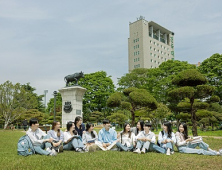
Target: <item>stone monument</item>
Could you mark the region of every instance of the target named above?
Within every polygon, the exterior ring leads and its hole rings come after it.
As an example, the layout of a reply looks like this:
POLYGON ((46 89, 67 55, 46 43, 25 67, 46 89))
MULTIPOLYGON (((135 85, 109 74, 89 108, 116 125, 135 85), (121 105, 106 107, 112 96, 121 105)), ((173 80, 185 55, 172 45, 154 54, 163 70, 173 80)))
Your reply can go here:
POLYGON ((81 73, 76 73, 72 75, 69 75, 65 77, 66 83, 66 87, 59 89, 60 94, 61 92, 62 100, 62 127, 66 127, 67 122, 70 121, 74 121, 76 116, 80 116, 83 117, 82 110, 83 105, 82 103, 83 97, 86 91, 86 89, 82 87, 77 85, 79 78, 84 77, 83 72, 79 72, 81 73), (69 85, 69 82, 73 82, 72 81, 75 81, 75 85, 71 86, 67 86, 69 85))

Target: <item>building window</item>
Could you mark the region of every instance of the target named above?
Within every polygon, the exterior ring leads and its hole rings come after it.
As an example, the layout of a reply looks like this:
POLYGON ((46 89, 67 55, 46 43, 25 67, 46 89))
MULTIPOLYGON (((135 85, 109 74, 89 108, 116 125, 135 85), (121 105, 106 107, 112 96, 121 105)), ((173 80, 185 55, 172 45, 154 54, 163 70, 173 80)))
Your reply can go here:
POLYGON ((140 61, 140 58, 138 58, 138 61, 140 61))
POLYGON ((162 44, 161 47, 162 49, 162 44))
POLYGON ((151 39, 150 42, 151 43, 152 43, 151 39))
POLYGON ((160 58, 163 59, 163 57, 160 58))
POLYGON ((139 69, 140 68, 140 64, 138 64, 139 69))
POLYGON ((158 58, 159 60, 159 55, 158 58))
POLYGON ((139 43, 139 39, 138 37, 138 41, 139 43))
POLYGON ((150 67, 153 68, 153 66, 150 67))
POLYGON ((157 46, 159 46, 159 43, 157 43, 157 46))
POLYGON ((159 49, 158 52, 160 52, 159 49))
POLYGON ((139 56, 139 52, 138 50, 138 54, 139 56))
POLYGON ((169 57, 169 54, 168 55, 169 57))
POLYGON ((139 44, 138 47, 139 49, 139 44))
POLYGON ((166 57, 165 60, 166 62, 166 57))
POLYGON ((156 63, 156 59, 154 62, 156 63))
POLYGON ((154 54, 154 57, 156 57, 156 54, 154 54))
POLYGON ((161 62, 158 62, 158 66, 160 63, 161 62))
POLYGON ((153 62, 152 58, 151 61, 152 62, 153 62))
POLYGON ((152 56, 152 53, 149 54, 152 56))
POLYGON ((152 50, 152 47, 150 45, 150 50, 152 50))
POLYGON ((156 45, 156 42, 154 42, 154 45, 156 45))

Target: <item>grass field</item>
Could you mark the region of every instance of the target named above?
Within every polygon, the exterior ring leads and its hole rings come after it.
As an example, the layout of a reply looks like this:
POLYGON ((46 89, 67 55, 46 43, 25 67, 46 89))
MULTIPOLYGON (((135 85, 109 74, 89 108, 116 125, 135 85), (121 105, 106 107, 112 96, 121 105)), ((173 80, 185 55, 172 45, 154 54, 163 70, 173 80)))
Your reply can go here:
MULTIPOLYGON (((126 170, 131 169, 186 169, 207 169, 222 170, 222 156, 209 156, 190 154, 181 154, 176 151, 174 155, 168 156, 158 153, 136 154, 129 152, 107 151, 108 152, 98 151, 91 153, 77 153, 73 151, 66 151, 60 154, 55 157, 48 156, 34 155, 26 157, 20 156, 17 155, 17 143, 19 138, 25 134, 21 131, 0 130, 0 145, 1 143, 0 152, 0 170, 14 169, 34 169, 36 170, 41 169, 45 170, 50 169, 91 169, 122 169, 126 170)), ((216 139, 211 137, 209 138, 204 138, 204 141, 210 145, 212 149, 217 149, 222 148, 222 139, 216 139)))

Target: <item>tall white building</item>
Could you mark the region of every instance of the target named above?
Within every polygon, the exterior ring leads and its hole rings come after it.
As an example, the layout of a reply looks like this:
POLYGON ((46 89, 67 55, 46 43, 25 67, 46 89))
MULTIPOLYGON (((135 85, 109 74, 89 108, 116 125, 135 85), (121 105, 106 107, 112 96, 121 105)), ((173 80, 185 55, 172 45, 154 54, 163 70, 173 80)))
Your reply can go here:
POLYGON ((174 60, 174 33, 171 31, 167 29, 152 21, 146 21, 144 17, 140 16, 135 22, 131 23, 129 23, 129 27, 128 50, 128 64, 129 72, 133 70, 135 68, 156 68, 163 62, 169 60, 174 60))

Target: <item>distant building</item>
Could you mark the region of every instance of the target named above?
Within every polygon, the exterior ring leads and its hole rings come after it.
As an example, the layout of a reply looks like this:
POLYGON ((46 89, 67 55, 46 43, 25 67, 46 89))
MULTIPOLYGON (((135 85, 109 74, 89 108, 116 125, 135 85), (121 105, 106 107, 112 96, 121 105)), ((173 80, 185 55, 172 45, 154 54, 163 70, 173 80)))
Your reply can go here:
POLYGON ((174 60, 174 33, 171 31, 163 27, 152 21, 148 22, 149 21, 146 21, 144 17, 140 16, 136 21, 132 23, 130 21, 129 26, 128 51, 128 66, 129 72, 133 70, 135 68, 156 68, 163 62, 169 60, 174 60))
POLYGON ((192 64, 195 65, 197 67, 199 67, 201 64, 201 62, 196 63, 198 64, 192 64))

